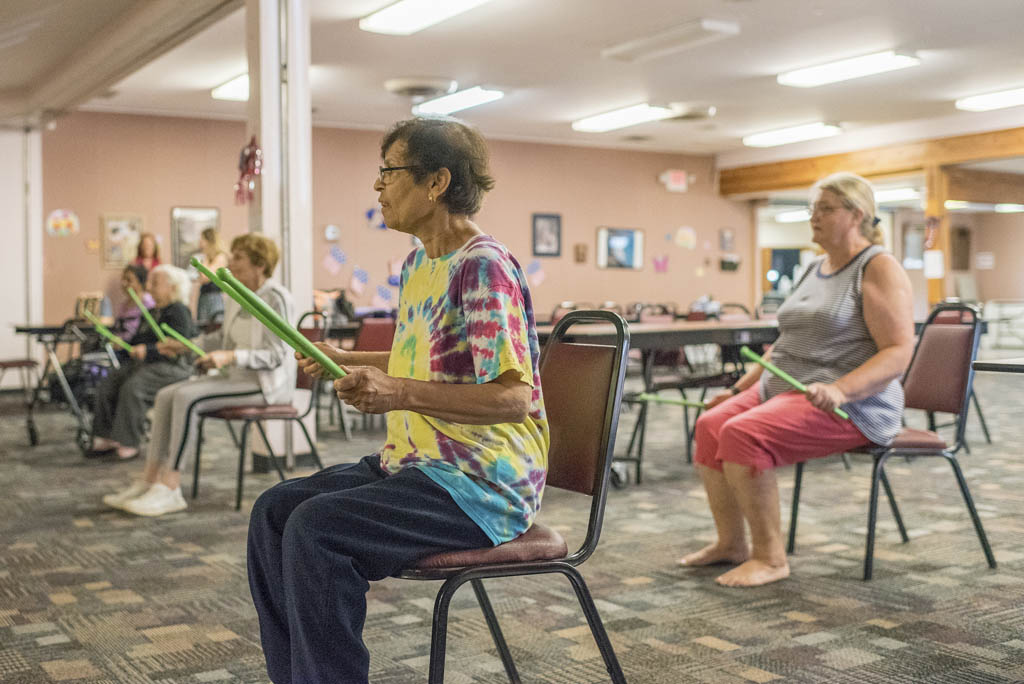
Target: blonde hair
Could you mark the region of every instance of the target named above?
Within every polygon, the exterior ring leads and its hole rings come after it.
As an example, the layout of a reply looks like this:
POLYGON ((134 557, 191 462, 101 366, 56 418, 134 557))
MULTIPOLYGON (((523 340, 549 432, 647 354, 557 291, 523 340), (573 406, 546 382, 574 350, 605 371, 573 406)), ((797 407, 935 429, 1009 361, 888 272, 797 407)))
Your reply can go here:
POLYGON ((253 233, 247 233, 233 239, 231 246, 231 251, 239 250, 246 254, 253 265, 262 268, 265 277, 271 277, 279 259, 279 251, 277 245, 270 239, 262 235, 253 233))
POLYGON ((214 246, 216 253, 227 253, 225 247, 218 230, 212 227, 209 227, 202 230, 201 234, 201 238, 210 244, 214 246))
POLYGON ((847 172, 837 172, 817 181, 811 188, 811 194, 812 198, 822 191, 827 190, 838 196, 845 207, 850 210, 860 210, 863 216, 859 228, 861 234, 873 244, 883 244, 884 238, 882 231, 877 225, 875 214, 876 208, 873 186, 861 176, 847 172))
POLYGON ((171 286, 174 300, 188 305, 191 291, 192 283, 188 274, 184 269, 168 264, 162 264, 153 268, 149 273, 149 277, 162 273, 168 280, 171 286))

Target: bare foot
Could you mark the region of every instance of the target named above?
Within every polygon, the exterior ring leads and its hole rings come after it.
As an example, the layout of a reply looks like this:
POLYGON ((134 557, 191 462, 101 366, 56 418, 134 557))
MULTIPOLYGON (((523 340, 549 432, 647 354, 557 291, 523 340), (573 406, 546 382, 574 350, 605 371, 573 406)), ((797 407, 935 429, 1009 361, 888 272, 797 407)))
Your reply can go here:
POLYGON ((738 546, 723 546, 717 542, 704 548, 680 558, 677 564, 685 566, 704 566, 718 564, 741 564, 749 558, 750 553, 745 543, 738 546))
POLYGON ((135 458, 139 453, 139 449, 134 447, 122 446, 117 447, 117 455, 120 460, 129 460, 135 458))
POLYGON ((750 559, 739 566, 725 573, 717 578, 716 582, 723 586, 742 587, 759 586, 787 578, 790 572, 788 562, 783 561, 781 565, 773 565, 759 559, 750 559))
POLYGON ((120 446, 118 442, 102 437, 93 437, 92 450, 103 450, 114 449, 120 446))

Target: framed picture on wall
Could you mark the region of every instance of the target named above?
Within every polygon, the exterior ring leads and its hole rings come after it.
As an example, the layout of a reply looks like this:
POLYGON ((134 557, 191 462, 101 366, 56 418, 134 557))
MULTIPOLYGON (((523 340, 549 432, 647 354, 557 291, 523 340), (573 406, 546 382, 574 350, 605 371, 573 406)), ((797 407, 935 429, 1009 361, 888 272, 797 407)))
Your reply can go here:
POLYGON ((643 231, 636 229, 600 228, 598 232, 597 247, 597 266, 601 268, 612 268, 641 270, 644 262, 643 249, 643 231))
POLYGON ((206 207, 173 207, 171 211, 171 235, 172 261, 174 265, 183 268, 188 268, 190 258, 200 251, 200 239, 202 232, 208 228, 219 229, 219 209, 206 207))
POLYGON ((103 214, 101 218, 101 230, 103 267, 110 269, 119 269, 130 263, 135 259, 140 236, 143 231, 143 220, 141 216, 126 214, 103 214))
POLYGON ((532 252, 534 256, 561 256, 561 219, 559 214, 536 214, 532 214, 532 252))

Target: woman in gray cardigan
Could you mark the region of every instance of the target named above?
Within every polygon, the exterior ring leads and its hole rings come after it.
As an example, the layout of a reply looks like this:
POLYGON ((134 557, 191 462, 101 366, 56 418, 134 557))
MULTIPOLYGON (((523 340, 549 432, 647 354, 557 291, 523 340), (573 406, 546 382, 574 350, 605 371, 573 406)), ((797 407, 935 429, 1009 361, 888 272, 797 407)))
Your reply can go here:
MULTIPOLYGON (((296 360, 286 344, 243 310, 232 300, 228 300, 222 328, 199 338, 197 342, 208 354, 195 362, 199 369, 216 373, 167 386, 157 394, 154 405, 154 416, 144 473, 125 490, 103 497, 104 504, 138 515, 153 516, 184 510, 187 506, 180 489, 181 469, 196 448, 198 413, 234 406, 287 403, 291 401, 296 381, 296 360)), ((235 239, 231 245, 229 267, 236 278, 259 296, 285 320, 294 321, 294 307, 290 293, 270 277, 278 261, 278 249, 272 241, 258 234, 246 234, 235 239)), ((160 350, 181 354, 185 348, 174 340, 160 343, 160 350)))

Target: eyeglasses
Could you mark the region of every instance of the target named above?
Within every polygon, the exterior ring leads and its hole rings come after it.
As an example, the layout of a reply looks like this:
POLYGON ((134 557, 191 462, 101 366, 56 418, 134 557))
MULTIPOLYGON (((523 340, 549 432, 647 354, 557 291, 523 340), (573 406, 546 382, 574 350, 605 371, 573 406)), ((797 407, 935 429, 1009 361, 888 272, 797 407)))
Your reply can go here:
POLYGON ((391 172, 419 168, 419 165, 405 165, 403 166, 379 167, 379 179, 382 183, 386 184, 391 180, 391 172))

